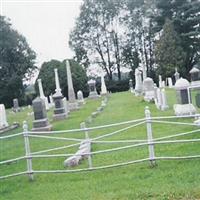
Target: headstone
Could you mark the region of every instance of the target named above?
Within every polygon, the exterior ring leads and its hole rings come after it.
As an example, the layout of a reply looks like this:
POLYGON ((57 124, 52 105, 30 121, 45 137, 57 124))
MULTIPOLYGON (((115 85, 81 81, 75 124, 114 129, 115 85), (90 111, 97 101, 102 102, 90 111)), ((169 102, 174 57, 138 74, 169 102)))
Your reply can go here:
POLYGON ((68 113, 67 113, 63 103, 63 96, 61 92, 60 84, 59 82, 58 73, 57 69, 54 69, 55 77, 55 81, 56 85, 55 94, 54 93, 53 98, 55 105, 53 119, 56 120, 61 120, 66 118, 68 113))
POLYGON ((105 83, 104 76, 102 73, 101 78, 101 95, 106 95, 107 93, 107 89, 105 83))
POLYGON ((45 97, 42 85, 42 83, 41 79, 36 80, 38 81, 39 92, 40 94, 40 98, 43 99, 44 103, 45 101, 45 106, 46 110, 49 110, 48 100, 47 97, 45 97))
POLYGON ((160 109, 161 109, 162 103, 161 89, 159 88, 157 88, 157 108, 160 109))
POLYGON ((145 64, 143 62, 142 69, 143 81, 147 78, 147 70, 145 64))
POLYGON ((18 104, 18 99, 16 98, 14 99, 13 100, 13 111, 15 112, 19 112, 20 111, 19 102, 18 104))
POLYGON ((173 87, 172 78, 170 77, 167 78, 168 83, 168 87, 171 88, 173 87))
POLYGON ((32 131, 49 131, 53 128, 52 127, 49 123, 47 117, 47 116, 44 100, 42 98, 38 97, 37 98, 33 100, 32 105, 33 106, 34 118, 32 131))
POLYGON ((84 97, 83 98, 83 93, 80 89, 77 93, 78 104, 81 105, 85 104, 84 97))
POLYGON ((164 87, 161 91, 161 96, 162 100, 161 109, 163 111, 169 108, 168 103, 167 105, 167 100, 166 95, 164 87))
POLYGON ((143 85, 145 94, 144 99, 144 100, 148 102, 153 101, 154 101, 155 96, 154 91, 154 83, 152 79, 148 77, 144 80, 143 85))
POLYGON ((49 97, 50 103, 49 104, 51 108, 54 107, 53 95, 51 94, 49 97))
POLYGON ((162 76, 160 74, 159 77, 159 88, 162 88, 163 86, 162 80, 162 76))
POLYGON ((96 87, 96 81, 92 79, 88 81, 89 89, 89 94, 88 98, 93 99, 99 98, 99 95, 97 94, 96 87))
POLYGON ((186 115, 195 114, 196 112, 196 111, 195 107, 191 104, 189 104, 189 99, 190 97, 188 95, 187 89, 190 85, 188 81, 185 79, 181 78, 176 82, 175 87, 174 85, 177 95, 177 104, 174 105, 174 110, 176 115, 186 115))
POLYGON ((179 72, 178 71, 176 67, 175 69, 175 74, 174 75, 175 79, 175 83, 179 80, 180 76, 179 72))
POLYGON ((4 129, 8 127, 8 124, 6 114, 5 108, 4 104, 0 104, 0 130, 4 129))
POLYGON ((70 64, 68 60, 66 60, 66 67, 67 75, 68 91, 68 106, 70 111, 77 110, 78 108, 78 104, 75 97, 75 94, 72 80, 72 76, 71 71, 70 64))
POLYGON ((196 67, 195 66, 190 70, 189 74, 190 72, 191 80, 191 85, 200 85, 200 70, 196 67))
POLYGON ((138 68, 136 68, 135 71, 135 95, 137 96, 142 95, 143 90, 142 75, 140 74, 142 74, 138 68))
POLYGON ((134 93, 133 84, 133 82, 131 78, 129 81, 129 88, 131 93, 134 93))

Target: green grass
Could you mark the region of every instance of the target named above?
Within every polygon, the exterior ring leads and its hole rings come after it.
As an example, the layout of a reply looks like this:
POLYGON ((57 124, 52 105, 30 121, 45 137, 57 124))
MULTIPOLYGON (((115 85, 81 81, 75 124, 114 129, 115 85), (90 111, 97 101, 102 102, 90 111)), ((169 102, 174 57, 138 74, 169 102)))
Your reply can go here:
MULTIPOLYGON (((128 166, 90 172, 86 172, 73 174, 38 174, 34 175, 35 181, 29 182, 27 176, 23 176, 15 177, 4 180, 0 180, 0 199, 5 200, 9 199, 32 200, 38 199, 45 200, 80 200, 84 199, 89 200, 100 200, 153 199, 158 199, 162 200, 173 199, 200 199, 200 174, 199 172, 200 160, 157 161, 157 167, 151 168, 147 162, 128 166)), ((172 105, 176 102, 174 90, 167 90, 168 101, 170 106, 168 110, 163 112, 156 109, 154 103, 147 103, 143 101, 142 97, 136 97, 128 92, 116 93, 110 95, 108 103, 103 112, 94 119, 90 126, 95 126, 135 119, 144 117, 144 110, 145 106, 149 106, 152 116, 159 116, 174 115, 172 105)), ((98 166, 107 165, 139 159, 148 157, 148 147, 144 146, 105 154, 99 154, 92 157, 93 165, 98 166)), ((79 128, 81 122, 86 120, 89 115, 101 104, 101 99, 97 100, 87 100, 87 104, 77 111, 70 114, 68 119, 56 122, 52 122, 52 111, 48 111, 48 116, 53 126, 53 130, 59 130, 79 128)), ((198 143, 191 143, 189 144, 168 144, 155 146, 156 156, 171 156, 192 155, 199 154, 200 148, 198 143)), ((10 159, 24 154, 24 148, 23 137, 17 137, 14 139, 8 139, 4 142, 0 141, 0 160, 10 159)), ((153 134, 154 138, 183 132, 196 129, 195 127, 161 124, 153 124, 153 134)), ((50 158, 48 159, 33 159, 33 170, 64 169, 63 164, 64 158, 50 158)), ((106 138, 104 140, 137 139, 146 139, 146 127, 143 125, 106 138)), ((36 151, 70 144, 68 142, 31 138, 31 151, 36 151)), ((22 125, 23 120, 27 120, 31 129, 32 125, 32 116, 28 116, 27 113, 32 111, 26 108, 21 112, 13 115, 8 109, 7 116, 10 124, 16 120, 22 125)), ((8 174, 26 170, 26 161, 20 161, 15 163, 0 166, 0 175, 8 174)), ((126 126, 120 126, 118 127, 110 128, 88 132, 91 138, 117 130, 126 126)), ((112 148, 122 146, 118 144, 92 144, 92 150, 94 151, 112 148)), ((60 134, 64 137, 70 137, 83 138, 85 134, 79 133, 71 134, 60 134)), ((70 153, 75 152, 77 148, 56 151, 52 153, 70 153)), ((193 134, 188 136, 180 137, 181 139, 188 138, 199 138, 199 134, 193 134)), ((88 166, 87 161, 85 160, 76 168, 84 168, 88 166)), ((22 127, 15 130, 4 135, 16 133, 22 131, 22 127)), ((191 121, 188 118, 181 121, 191 121)))

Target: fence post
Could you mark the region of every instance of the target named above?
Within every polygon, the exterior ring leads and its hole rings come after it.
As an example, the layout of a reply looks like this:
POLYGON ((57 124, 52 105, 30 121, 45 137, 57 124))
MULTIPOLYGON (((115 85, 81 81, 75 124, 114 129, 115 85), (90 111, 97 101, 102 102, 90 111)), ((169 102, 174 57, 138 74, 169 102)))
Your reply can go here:
POLYGON ((149 151, 149 156, 150 164, 151 166, 155 166, 156 164, 155 158, 154 145, 152 142, 153 142, 152 128, 151 119, 151 113, 148 106, 145 109, 146 124, 147 130, 148 147, 149 151))
MULTIPOLYGON (((89 138, 88 131, 84 129, 86 129, 86 125, 85 122, 82 122, 80 125, 81 129, 83 129, 85 133, 85 139, 89 141, 87 142, 90 142, 90 146, 91 146, 91 142, 89 138)), ((90 170, 92 167, 92 158, 90 153, 89 152, 88 159, 88 163, 90 170)))
POLYGON ((30 149, 29 139, 28 132, 28 125, 26 121, 24 121, 23 124, 23 129, 24 141, 25 149, 27 164, 27 172, 29 179, 29 180, 33 180, 33 176, 32 165, 32 158, 29 156, 31 156, 30 149))

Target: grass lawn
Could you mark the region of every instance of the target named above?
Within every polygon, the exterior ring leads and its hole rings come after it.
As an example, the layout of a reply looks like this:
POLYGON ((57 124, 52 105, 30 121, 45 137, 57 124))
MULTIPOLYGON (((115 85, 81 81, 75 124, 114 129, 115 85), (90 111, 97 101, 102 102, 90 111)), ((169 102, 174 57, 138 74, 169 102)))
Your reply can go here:
MULTIPOLYGON (((157 161, 157 166, 153 168, 149 166, 148 162, 110 169, 70 174, 34 174, 34 181, 29 182, 27 176, 21 176, 0 180, 0 200, 87 200, 130 200, 153 199, 157 200, 188 199, 200 199, 200 159, 192 160, 173 160, 157 161)), ((92 122, 89 126, 95 126, 141 118, 144 118, 144 110, 145 106, 149 106, 152 116, 161 116, 174 115, 173 108, 173 104, 176 102, 174 90, 167 90, 167 95, 170 108, 166 111, 158 111, 153 103, 148 103, 143 101, 142 97, 136 97, 129 92, 124 92, 111 94, 106 107, 92 122)), ((107 165, 140 159, 148 157, 148 146, 132 148, 110 153, 94 155, 92 158, 93 166, 100 166, 107 165)), ((48 111, 48 116, 53 126, 53 130, 59 130, 79 128, 81 122, 85 121, 90 114, 95 111, 100 104, 102 99, 97 100, 87 100, 87 102, 81 109, 70 114, 68 119, 62 121, 52 122, 52 111, 48 111)), ((199 143, 190 143, 186 144, 171 144, 155 145, 156 156, 175 156, 198 155, 200 151, 199 143)), ((22 135, 17 137, 0 141, 0 161, 17 157, 24 155, 24 144, 22 135)), ((189 127, 184 125, 152 124, 154 138, 160 137, 197 129, 196 127, 189 127)), ((146 124, 139 126, 106 138, 104 140, 146 139, 146 124)), ((33 170, 49 170, 64 169, 63 164, 64 158, 47 158, 43 159, 35 158, 33 161, 33 170)), ((31 138, 31 152, 50 148, 57 147, 72 143, 72 142, 48 140, 47 139, 31 138)), ((7 117, 10 124, 17 120, 22 125, 23 119, 27 121, 31 130, 33 117, 27 114, 32 109, 24 108, 20 113, 14 114, 7 110, 7 117)), ((22 160, 8 165, 0 165, 0 176, 26 170, 26 161, 22 160)), ((93 131, 89 132, 90 139, 114 131, 127 126, 122 126, 93 131)), ((127 144, 92 144, 92 151, 107 149, 118 147, 127 144)), ((84 133, 73 133, 68 134, 59 134, 63 137, 67 137, 84 138, 84 133)), ((77 151, 77 146, 70 149, 55 151, 52 153, 73 153, 77 151)), ((176 139, 184 139, 199 138, 199 132, 176 139)), ((74 169, 80 168, 84 168, 88 166, 87 159, 74 169)), ((22 128, 3 134, 6 135, 21 132, 22 128)), ((190 118, 181 121, 191 122, 190 118)))

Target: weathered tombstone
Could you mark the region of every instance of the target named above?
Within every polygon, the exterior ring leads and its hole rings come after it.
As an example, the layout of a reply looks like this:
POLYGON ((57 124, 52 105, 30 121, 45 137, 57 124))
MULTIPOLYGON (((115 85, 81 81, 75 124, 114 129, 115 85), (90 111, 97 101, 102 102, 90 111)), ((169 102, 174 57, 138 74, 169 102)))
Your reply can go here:
POLYGON ((105 83, 104 76, 102 73, 101 78, 101 95, 106 95, 107 93, 107 89, 105 83))
POLYGON ((171 88, 173 87, 172 78, 170 77, 167 78, 168 83, 168 87, 171 88))
POLYGON ((68 60, 66 60, 66 67, 67 75, 68 91, 68 106, 70 111, 77 110, 78 108, 78 104, 75 97, 75 94, 73 86, 72 77, 70 66, 70 64, 68 60))
POLYGON ((195 107, 191 104, 189 104, 189 98, 187 89, 190 85, 190 84, 186 79, 180 78, 176 83, 174 87, 175 87, 176 92, 177 96, 177 104, 174 105, 174 110, 176 115, 186 115, 195 114, 196 112, 196 111, 195 107))
POLYGON ((99 98, 99 95, 97 94, 96 87, 96 81, 92 79, 88 81, 89 89, 89 94, 88 98, 93 99, 99 98))
POLYGON ((176 67, 175 70, 175 74, 174 75, 175 79, 175 83, 180 79, 180 75, 176 67))
POLYGON ((42 98, 38 97, 37 98, 33 100, 32 105, 33 106, 34 118, 32 131, 50 131, 52 129, 52 125, 50 125, 48 121, 47 116, 44 100, 42 98))
POLYGON ((143 90, 142 75, 140 74, 142 74, 138 68, 136 68, 135 71, 135 95, 137 96, 142 95, 143 91, 143 90))
POLYGON ((60 84, 59 82, 58 73, 57 69, 54 69, 55 77, 55 81, 56 85, 55 94, 53 96, 54 101, 55 105, 53 119, 56 120, 61 120, 66 118, 68 113, 67 113, 63 103, 63 96, 61 92, 60 84))
POLYGON ((164 87, 161 91, 161 96, 162 100, 161 109, 163 111, 169 108, 168 103, 167 105, 167 100, 166 95, 164 87))
POLYGON ((159 88, 162 88, 163 86, 162 80, 162 76, 160 74, 159 77, 159 88))
POLYGON ((19 102, 18 104, 18 99, 16 98, 14 99, 13 100, 13 111, 15 112, 19 112, 20 111, 19 102))
POLYGON ((78 104, 81 105, 85 104, 84 97, 83 98, 83 93, 80 89, 77 93, 78 104))
POLYGON ((143 85, 145 94, 144 99, 144 100, 148 102, 153 101, 155 97, 154 94, 155 96, 154 91, 154 83, 152 79, 148 77, 144 80, 143 85))
POLYGON ((42 83, 41 79, 36 80, 38 81, 39 92, 40 94, 40 98, 44 100, 42 101, 44 101, 46 110, 49 110, 49 106, 47 97, 45 97, 42 85, 42 83))
POLYGON ((4 104, 0 104, 0 130, 5 128, 9 126, 8 125, 6 114, 5 108, 4 104))
POLYGON ((200 85, 200 70, 194 66, 190 71, 189 74, 190 72, 191 80, 191 85, 200 85))

